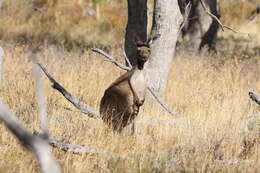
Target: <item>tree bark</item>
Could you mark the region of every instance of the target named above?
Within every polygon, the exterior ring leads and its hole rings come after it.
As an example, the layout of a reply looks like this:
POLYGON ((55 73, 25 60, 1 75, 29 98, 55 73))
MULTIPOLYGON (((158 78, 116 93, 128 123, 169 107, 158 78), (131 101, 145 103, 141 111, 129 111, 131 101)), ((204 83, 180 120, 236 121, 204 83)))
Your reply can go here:
MULTIPOLYGON (((175 47, 182 18, 179 7, 178 0, 156 0, 155 2, 153 18, 153 22, 151 38, 154 39, 150 45, 151 49, 151 55, 148 62, 145 66, 145 69, 150 77, 149 81, 149 85, 155 93, 161 94, 165 91, 169 72, 171 67, 172 60, 174 55, 175 47)), ((130 61, 132 65, 136 65, 136 46, 135 42, 138 40, 147 41, 147 0, 128 0, 128 21, 126 29, 125 42, 125 48, 126 54, 130 61)))
POLYGON ((179 28, 182 21, 182 17, 178 3, 178 0, 155 0, 155 6, 153 20, 152 33, 151 37, 153 40, 150 46, 151 48, 151 55, 148 62, 146 66, 147 71, 150 77, 149 85, 155 92, 159 94, 163 94, 166 88, 168 76, 171 66, 174 55, 177 38, 178 38, 179 28))
POLYGON ((130 61, 133 66, 136 65, 136 51, 137 47, 136 45, 136 41, 146 41, 147 39, 147 0, 128 0, 128 20, 126 29, 125 40, 125 50, 126 54, 130 61))
MULTIPOLYGON (((215 50, 215 45, 219 26, 217 22, 209 16, 203 8, 199 0, 195 1, 185 0, 178 0, 183 2, 181 3, 186 5, 189 1, 193 4, 192 5, 191 11, 189 15, 189 19, 187 23, 183 29, 183 33, 184 45, 188 48, 196 51, 201 49, 206 46, 211 50, 215 50)), ((219 1, 220 0, 204 0, 206 6, 212 14, 220 18, 219 1)))

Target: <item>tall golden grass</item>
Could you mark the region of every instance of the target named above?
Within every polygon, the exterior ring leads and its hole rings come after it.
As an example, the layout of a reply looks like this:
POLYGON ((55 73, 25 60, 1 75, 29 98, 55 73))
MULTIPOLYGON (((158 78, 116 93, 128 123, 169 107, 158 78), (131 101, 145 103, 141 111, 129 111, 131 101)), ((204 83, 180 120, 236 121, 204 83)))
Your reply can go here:
MULTIPOLYGON (((259 111, 259 106, 248 99, 247 90, 251 87, 260 92, 259 72, 260 56, 253 56, 246 58, 232 54, 225 57, 179 53, 173 63, 166 94, 166 102, 180 114, 176 118, 164 112, 161 108, 151 101, 146 102, 137 120, 137 130, 135 135, 131 136, 127 128, 122 134, 115 134, 108 130, 101 120, 91 119, 80 113, 67 111, 62 107, 72 107, 60 94, 52 89, 47 79, 43 76, 46 99, 48 107, 48 119, 51 136, 75 144, 81 144, 105 150, 122 156, 122 158, 114 157, 110 154, 92 154, 76 155, 56 149, 52 150, 62 166, 64 172, 259 172, 260 164, 259 157, 260 153, 259 146, 259 119, 252 119, 259 111)), ((56 49, 50 46, 45 48, 38 53, 39 60, 47 67, 50 73, 72 93, 90 105, 98 109, 100 99, 106 87, 122 72, 111 64, 104 62, 102 57, 88 51, 80 55, 56 49)), ((12 45, 5 45, 6 54, 4 65, 4 86, 0 92, 1 98, 17 116, 31 131, 39 129, 39 119, 37 115, 37 104, 35 96, 34 82, 31 72, 32 64, 27 57, 26 48, 12 45)), ((33 155, 21 148, 17 141, 5 127, 0 125, 0 172, 39 172, 39 167, 33 155)), ((121 56, 121 50, 115 48, 110 52, 114 56, 121 56)))
MULTIPOLYGON (((54 149, 54 153, 65 172, 196 172, 260 172, 259 127, 259 106, 248 99, 247 90, 251 87, 260 92, 259 49, 259 22, 243 23, 252 8, 248 1, 243 4, 222 0, 222 22, 245 32, 252 32, 253 39, 249 40, 245 35, 226 33, 220 35, 217 47, 219 55, 197 54, 178 52, 174 60, 165 96, 165 100, 180 116, 173 117, 160 108, 151 98, 147 100, 137 120, 137 133, 132 137, 126 128, 122 134, 115 134, 106 128, 102 121, 91 119, 80 113, 67 111, 64 107, 73 107, 61 95, 52 89, 47 79, 43 76, 46 99, 48 106, 48 119, 51 136, 75 144, 81 144, 102 149, 111 153, 118 154, 123 157, 116 157, 112 154, 90 154, 78 155, 54 149), (242 17, 236 14, 242 9, 242 17)), ((33 78, 31 72, 32 64, 28 57, 27 46, 31 45, 42 48, 38 54, 39 60, 46 66, 50 73, 74 95, 80 98, 90 105, 98 109, 100 100, 106 87, 123 72, 111 64, 104 62, 102 57, 88 51, 83 54, 78 52, 67 52, 68 49, 91 47, 95 45, 109 47, 110 54, 116 57, 122 57, 122 51, 118 43, 122 43, 127 14, 125 1, 104 1, 100 6, 101 16, 99 20, 84 14, 84 8, 94 8, 93 1, 68 1, 60 0, 42 1, 38 0, 32 1, 43 8, 43 13, 30 11, 31 1, 4 1, 4 8, 0 10, 0 35, 5 51, 3 86, 0 90, 0 97, 26 126, 32 131, 39 130, 39 120, 33 78), (60 45, 62 49, 57 49, 54 45, 60 45), (18 47, 17 43, 26 44, 18 47)), ((18 142, 6 128, 1 123, 0 130, 0 172, 40 172, 39 166, 33 155, 21 148, 18 142)))
POLYGON ((86 48, 94 45, 105 46, 109 46, 111 41, 118 40, 123 37, 123 32, 127 18, 126 4, 121 1, 104 1, 100 6, 99 19, 97 20, 95 16, 89 15, 87 11, 91 9, 95 10, 95 5, 92 0, 84 1, 80 4, 79 1, 45 0, 25 1, 15 0, 13 1, 4 1, 3 6, 0 11, 0 39, 4 41, 9 41, 22 44, 39 44, 41 45, 45 43, 63 46, 70 50, 76 47, 86 48))

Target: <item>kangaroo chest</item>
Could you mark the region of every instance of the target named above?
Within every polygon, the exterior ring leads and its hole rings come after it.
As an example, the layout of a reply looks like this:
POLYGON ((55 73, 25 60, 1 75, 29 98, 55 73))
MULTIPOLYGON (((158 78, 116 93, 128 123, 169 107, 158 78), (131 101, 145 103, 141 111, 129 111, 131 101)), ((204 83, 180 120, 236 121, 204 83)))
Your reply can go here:
POLYGON ((136 70, 132 75, 130 79, 130 82, 132 86, 133 91, 135 92, 137 96, 140 100, 144 100, 145 96, 146 86, 147 88, 147 83, 146 74, 144 70, 136 70))

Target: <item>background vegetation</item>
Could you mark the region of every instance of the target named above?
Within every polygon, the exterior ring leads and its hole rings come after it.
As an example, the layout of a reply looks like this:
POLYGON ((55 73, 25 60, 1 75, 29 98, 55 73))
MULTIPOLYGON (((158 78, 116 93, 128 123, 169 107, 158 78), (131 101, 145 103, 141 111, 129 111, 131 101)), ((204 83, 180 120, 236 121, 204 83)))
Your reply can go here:
MULTIPOLYGON (((93 120, 81 114, 67 111, 63 107, 72 107, 60 94, 53 90, 45 77, 43 77, 48 108, 48 116, 50 133, 57 138, 75 144, 82 144, 102 149, 122 156, 98 154, 75 155, 71 153, 54 149, 54 153, 60 162, 64 172, 235 172, 260 172, 260 164, 259 135, 260 125, 259 106, 248 99, 247 91, 250 87, 260 92, 260 68, 259 17, 250 22, 246 20, 250 13, 254 8, 251 2, 241 2, 221 0, 221 18, 223 22, 243 32, 250 32, 252 40, 242 34, 235 34, 228 32, 220 32, 217 46, 218 54, 209 54, 205 52, 198 54, 186 52, 179 50, 174 61, 166 94, 166 102, 179 113, 180 117, 176 119, 166 113, 152 101, 146 102, 138 119, 136 135, 130 136, 127 128, 122 134, 114 134, 104 126, 101 120, 93 120)), ((127 10, 126 1, 120 0, 87 1, 73 0, 38 0, 32 1, 20 0, 4 1, 3 6, 0 10, 0 44, 5 50, 3 87, 0 91, 1 97, 4 101, 27 127, 32 130, 39 130, 39 125, 33 78, 31 74, 32 64, 28 57, 30 48, 39 48, 37 53, 39 60, 47 67, 51 74, 66 87, 69 91, 97 109, 105 88, 118 76, 123 72, 112 65, 103 61, 102 57, 92 53, 88 48, 95 46, 107 49, 114 57, 122 57, 122 46, 125 26, 127 18, 127 10), (89 16, 90 9, 94 9, 99 15, 89 16)), ((33 155, 22 149, 17 141, 5 127, 0 125, 0 172, 38 172, 39 168, 33 155)))
MULTIPOLYGON (((3 41, 12 41, 15 43, 26 44, 53 44, 66 47, 68 49, 75 47, 89 48, 94 45, 99 46, 111 47, 111 44, 121 44, 124 37, 124 30, 127 20, 127 5, 125 0, 53 0, 14 0, 10 1, 4 1, 0 13, 0 39, 3 41)), ((245 1, 239 1, 221 0, 221 20, 228 25, 239 29, 244 27, 248 28, 246 19, 255 8, 255 3, 245 1)), ((149 9, 153 8, 152 1, 150 1, 149 9)))

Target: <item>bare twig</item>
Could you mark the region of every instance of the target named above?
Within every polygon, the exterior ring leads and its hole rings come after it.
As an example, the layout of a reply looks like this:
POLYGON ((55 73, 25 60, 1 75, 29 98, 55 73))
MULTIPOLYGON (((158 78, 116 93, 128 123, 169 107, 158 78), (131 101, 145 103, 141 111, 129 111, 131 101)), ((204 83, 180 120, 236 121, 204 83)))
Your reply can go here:
MULTIPOLYGON (((106 57, 108 57, 112 60, 109 62, 112 62, 117 66, 122 69, 128 71, 132 69, 120 63, 112 57, 106 53, 99 49, 93 49, 91 50, 102 55, 106 57), (118 64, 120 65, 117 65, 118 64)), ((176 112, 170 110, 168 106, 164 103, 163 102, 155 92, 153 92, 153 90, 149 87, 148 86, 148 90, 152 95, 155 99, 163 108, 164 109, 169 113, 174 116, 178 115, 177 114, 176 112)), ((129 60, 126 55, 125 58, 129 60)))
POLYGON ((69 108, 71 107, 59 106, 66 110, 73 112, 81 113, 85 113, 80 110, 78 109, 69 108))
POLYGON ((128 57, 127 56, 125 51, 123 51, 123 54, 127 63, 127 65, 130 69, 131 70, 133 68, 131 63, 128 57))
POLYGON ((51 153, 51 149, 46 138, 43 138, 39 136, 35 136, 28 131, 20 123, 19 121, 13 113, 0 101, 0 118, 5 124, 8 129, 17 137, 24 147, 28 148, 27 149, 32 151, 36 156, 39 161, 41 168, 43 173, 48 173, 50 172, 57 173, 61 172, 60 169, 59 165, 56 160, 51 153))
POLYGON ((155 99, 163 108, 164 109, 173 116, 177 116, 178 114, 170 109, 168 105, 165 104, 162 100, 152 89, 153 88, 148 87, 148 89, 155 99))
POLYGON ((249 33, 246 33, 237 31, 230 27, 221 23, 221 22, 215 15, 210 12, 210 11, 206 6, 203 0, 200 0, 200 2, 203 8, 207 14, 215 20, 217 21, 220 26, 223 32, 225 28, 235 33, 244 34, 246 34, 251 40, 251 37, 249 33))
POLYGON ((95 110, 95 109, 84 103, 80 100, 77 98, 73 96, 62 86, 50 75, 46 69, 47 68, 44 68, 42 64, 38 63, 37 63, 39 67, 40 67, 47 77, 52 84, 52 87, 57 90, 70 102, 78 109, 83 113, 87 115, 92 118, 98 118, 100 117, 99 112, 95 110))
POLYGON ((179 35, 185 25, 188 20, 191 9, 191 5, 192 7, 191 2, 190 2, 186 5, 185 9, 185 13, 183 17, 183 21, 179 29, 178 34, 179 35))
POLYGON ((131 68, 126 66, 123 64, 122 64, 115 59, 105 52, 101 50, 96 48, 94 48, 90 49, 94 52, 98 53, 104 56, 105 56, 107 61, 111 62, 122 69, 127 71, 131 70, 131 68))
POLYGON ((40 72, 40 70, 34 63, 33 70, 33 74, 35 79, 35 83, 36 93, 38 101, 39 112, 41 127, 42 130, 44 135, 48 136, 49 132, 48 133, 47 116, 47 106, 45 102, 44 96, 44 92, 42 86, 43 86, 42 84, 40 72))
POLYGON ((260 95, 254 92, 253 89, 249 89, 249 97, 258 104, 260 105, 260 95))

